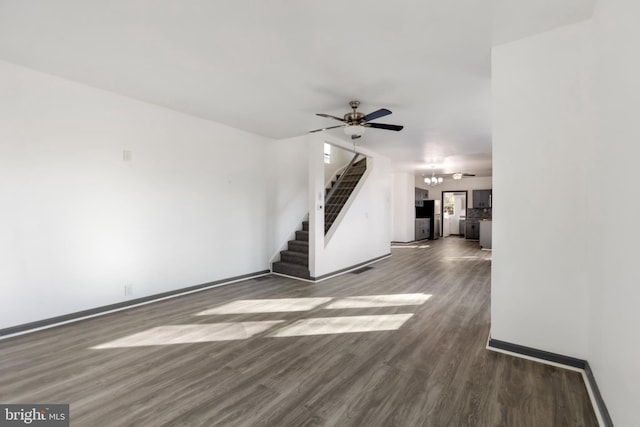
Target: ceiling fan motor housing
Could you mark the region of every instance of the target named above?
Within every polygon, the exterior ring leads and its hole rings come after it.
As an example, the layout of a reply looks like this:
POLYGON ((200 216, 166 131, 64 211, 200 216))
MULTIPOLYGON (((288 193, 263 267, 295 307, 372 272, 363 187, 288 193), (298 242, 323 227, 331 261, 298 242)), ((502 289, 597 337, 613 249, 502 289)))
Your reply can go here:
POLYGON ((362 124, 361 120, 364 116, 364 114, 359 112, 352 112, 344 115, 344 120, 348 123, 352 125, 357 125, 362 124))
POLYGON ((350 125, 361 125, 365 123, 361 119, 366 115, 356 111, 360 104, 360 101, 355 100, 348 103, 353 110, 353 112, 348 113, 344 115, 344 120, 350 125))

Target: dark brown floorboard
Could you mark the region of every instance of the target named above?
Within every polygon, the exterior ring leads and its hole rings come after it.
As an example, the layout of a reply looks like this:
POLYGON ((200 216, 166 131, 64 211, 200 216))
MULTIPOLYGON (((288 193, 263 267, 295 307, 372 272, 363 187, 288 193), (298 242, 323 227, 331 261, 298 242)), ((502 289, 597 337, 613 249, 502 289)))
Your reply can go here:
POLYGON ((0 403, 70 403, 72 426, 492 426, 596 426, 597 423, 580 374, 492 352, 485 349, 490 323, 490 252, 478 250, 478 243, 452 237, 425 243, 428 247, 392 249, 392 257, 375 264, 373 269, 357 274, 347 274, 314 285, 274 276, 266 280, 251 280, 35 333, 0 341, 0 403), (433 295, 423 305, 329 310, 320 306, 307 312, 236 314, 193 316, 200 311, 244 299, 331 297, 421 293, 433 295), (246 340, 101 349, 89 348, 158 326, 265 320, 283 320, 282 324, 246 340), (395 314, 414 313, 398 330, 274 338, 266 336, 280 327, 305 318, 395 314))

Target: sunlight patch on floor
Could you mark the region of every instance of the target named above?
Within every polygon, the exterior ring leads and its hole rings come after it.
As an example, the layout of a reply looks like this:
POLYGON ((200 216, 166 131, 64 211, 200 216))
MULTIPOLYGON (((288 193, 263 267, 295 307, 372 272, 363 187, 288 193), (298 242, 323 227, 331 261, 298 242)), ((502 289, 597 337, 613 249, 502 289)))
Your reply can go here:
POLYGON ((350 333, 398 330, 414 313, 407 313, 405 314, 375 315, 361 316, 351 316, 303 319, 275 331, 267 336, 271 337, 286 337, 350 333))
POLYGON ((170 325, 157 327, 109 342, 92 347, 92 349, 102 349, 131 347, 183 344, 221 341, 240 340, 250 338, 271 328, 283 322, 281 319, 272 321, 238 322, 225 323, 205 324, 170 325))
POLYGON ((397 306, 420 305, 424 304, 431 296, 430 294, 417 293, 415 294, 401 294, 379 295, 357 296, 342 298, 331 303, 324 308, 328 309, 340 309, 359 308, 380 307, 397 306))
POLYGON ((224 305, 196 313, 197 316, 228 314, 268 313, 283 312, 290 312, 309 311, 322 304, 329 302, 333 298, 327 297, 318 297, 316 298, 292 298, 270 299, 255 299, 234 301, 224 305))
MULTIPOLYGON (((196 313, 198 316, 312 311, 317 308, 324 309, 350 309, 421 305, 431 298, 431 294, 417 293, 399 294, 368 295, 337 298, 333 297, 262 299, 238 300, 196 313)), ((159 326, 96 346, 91 349, 101 349, 199 343, 248 339, 283 324, 285 320, 228 322, 221 323, 174 325, 159 326)), ((280 329, 275 329, 267 337, 281 337, 398 330, 414 313, 399 314, 352 316, 313 318, 302 319, 280 329)))

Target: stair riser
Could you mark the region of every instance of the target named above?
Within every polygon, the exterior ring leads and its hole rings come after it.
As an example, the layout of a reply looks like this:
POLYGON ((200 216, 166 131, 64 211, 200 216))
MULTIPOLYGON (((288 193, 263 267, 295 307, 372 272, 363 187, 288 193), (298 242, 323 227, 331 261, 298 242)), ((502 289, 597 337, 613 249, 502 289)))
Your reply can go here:
POLYGON ((309 248, 308 243, 306 242, 294 241, 289 241, 288 244, 288 250, 306 254, 308 254, 309 248))
POLYGON ((291 276, 307 279, 310 279, 310 273, 308 269, 302 266, 293 265, 280 262, 275 262, 272 267, 273 272, 284 274, 291 276))
POLYGON ((298 264, 304 266, 308 268, 308 255, 303 254, 294 252, 290 252, 288 253, 283 251, 281 254, 281 261, 294 264, 298 264))
POLYGON ((309 240, 309 236, 308 231, 296 231, 295 236, 296 236, 296 240, 303 241, 307 241, 309 240))

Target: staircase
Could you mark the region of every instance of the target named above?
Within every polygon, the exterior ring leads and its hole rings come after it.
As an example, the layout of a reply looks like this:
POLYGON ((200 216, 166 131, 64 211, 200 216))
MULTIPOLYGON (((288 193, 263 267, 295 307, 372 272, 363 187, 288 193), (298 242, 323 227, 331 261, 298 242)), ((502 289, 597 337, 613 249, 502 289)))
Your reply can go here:
POLYGON ((302 230, 295 231, 295 240, 288 241, 288 249, 280 252, 281 257, 281 261, 272 263, 272 270, 273 272, 306 279, 310 279, 310 273, 308 265, 309 257, 309 225, 308 221, 302 221, 302 230))
MULTIPOLYGON (((338 176, 336 181, 332 182, 331 188, 326 191, 325 204, 325 218, 324 222, 325 226, 325 234, 328 232, 363 175, 366 170, 366 157, 354 163, 347 168, 342 176, 338 176)), ((358 157, 356 156, 354 160, 358 157)))
MULTIPOLYGON (((326 190, 325 201, 325 234, 327 233, 336 219, 366 170, 366 157, 356 162, 358 155, 356 155, 342 174, 337 176, 335 181, 332 181, 330 188, 326 190)), ((280 252, 281 260, 272 264, 272 272, 307 279, 311 279, 309 268, 309 221, 302 221, 302 230, 295 231, 295 240, 289 240, 287 250, 280 252)))

